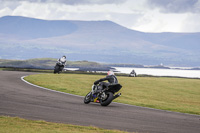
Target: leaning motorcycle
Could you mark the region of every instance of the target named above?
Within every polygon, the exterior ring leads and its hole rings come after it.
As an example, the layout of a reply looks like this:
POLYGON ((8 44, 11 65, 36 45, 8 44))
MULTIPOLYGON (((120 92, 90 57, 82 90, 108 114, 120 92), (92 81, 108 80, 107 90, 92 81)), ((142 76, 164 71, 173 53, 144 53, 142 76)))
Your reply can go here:
POLYGON ((121 96, 121 93, 119 93, 115 95, 115 93, 119 91, 122 87, 120 84, 112 84, 108 86, 108 88, 102 90, 98 89, 102 86, 98 85, 94 85, 92 86, 92 90, 86 95, 84 99, 84 103, 87 104, 91 102, 100 103, 102 107, 103 106, 107 106, 115 99, 120 96, 121 96))
POLYGON ((60 62, 57 62, 54 68, 54 74, 58 73, 58 74, 63 70, 65 62, 58 61, 60 62))

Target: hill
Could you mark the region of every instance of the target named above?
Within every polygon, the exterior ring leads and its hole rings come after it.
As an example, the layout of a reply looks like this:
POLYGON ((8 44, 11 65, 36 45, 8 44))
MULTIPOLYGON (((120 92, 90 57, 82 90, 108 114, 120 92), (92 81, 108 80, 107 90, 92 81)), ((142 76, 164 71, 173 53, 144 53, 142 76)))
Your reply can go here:
MULTIPOLYGON (((1 67, 10 68, 8 67, 15 68, 24 68, 41 69, 54 69, 54 67, 57 61, 57 59, 51 58, 34 58, 36 59, 20 60, 12 60, 0 59, 0 67, 1 67)), ((111 67, 108 65, 106 65, 94 62, 84 61, 67 61, 67 63, 66 67, 69 68, 79 68, 80 71, 106 71, 110 70, 111 67)))
POLYGON ((110 21, 83 21, 61 20, 43 20, 18 16, 6 16, 1 18, 0 19, 0 58, 5 59, 19 59, 42 58, 47 57, 54 58, 58 58, 64 54, 71 60, 87 60, 110 63, 129 63, 134 64, 157 65, 161 63, 166 65, 183 66, 199 66, 200 46, 199 44, 200 40, 200 33, 145 33, 128 29, 110 21))

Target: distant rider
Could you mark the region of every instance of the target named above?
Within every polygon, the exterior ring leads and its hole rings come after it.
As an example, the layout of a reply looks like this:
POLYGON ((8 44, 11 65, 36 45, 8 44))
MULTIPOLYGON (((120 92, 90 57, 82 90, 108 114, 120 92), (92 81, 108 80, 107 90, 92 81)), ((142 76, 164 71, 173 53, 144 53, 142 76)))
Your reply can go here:
POLYGON ((66 56, 65 55, 63 56, 57 60, 57 63, 60 67, 61 65, 61 70, 63 70, 64 66, 65 66, 67 61, 66 60, 66 56))
POLYGON ((94 82, 94 86, 95 84, 94 88, 97 84, 100 84, 100 88, 98 88, 97 92, 99 92, 104 89, 107 88, 109 88, 107 87, 111 84, 117 84, 118 82, 117 77, 115 76, 113 71, 108 71, 107 76, 104 78, 98 80, 94 82), (108 80, 108 82, 103 82, 101 81, 105 81, 108 80))

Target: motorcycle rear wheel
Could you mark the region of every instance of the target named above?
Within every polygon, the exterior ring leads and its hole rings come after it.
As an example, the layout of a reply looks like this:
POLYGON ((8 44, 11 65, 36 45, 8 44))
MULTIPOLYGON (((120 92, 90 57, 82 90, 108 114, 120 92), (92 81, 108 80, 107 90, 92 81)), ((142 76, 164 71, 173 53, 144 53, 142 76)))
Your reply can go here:
POLYGON ((100 100, 100 102, 101 106, 107 106, 112 102, 113 98, 113 93, 111 92, 106 92, 107 98, 104 100, 100 100))

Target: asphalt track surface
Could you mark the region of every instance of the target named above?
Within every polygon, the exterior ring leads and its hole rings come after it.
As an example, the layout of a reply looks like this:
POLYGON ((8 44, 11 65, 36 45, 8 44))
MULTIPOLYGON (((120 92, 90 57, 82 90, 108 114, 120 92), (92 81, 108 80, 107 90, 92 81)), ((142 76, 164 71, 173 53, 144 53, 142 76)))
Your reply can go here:
POLYGON ((29 85, 21 80, 21 77, 26 75, 35 74, 35 73, 24 72, 6 71, 0 71, 0 115, 9 116, 17 116, 23 118, 34 120, 43 120, 52 122, 65 123, 77 125, 88 126, 94 126, 107 129, 116 129, 130 132, 169 133, 200 133, 200 115, 194 115, 165 111, 146 108, 135 106, 123 105, 125 104, 111 103, 108 107, 103 107, 96 103, 86 104, 83 103, 83 97, 81 97, 65 94, 50 91, 29 85))

